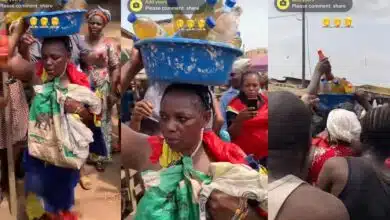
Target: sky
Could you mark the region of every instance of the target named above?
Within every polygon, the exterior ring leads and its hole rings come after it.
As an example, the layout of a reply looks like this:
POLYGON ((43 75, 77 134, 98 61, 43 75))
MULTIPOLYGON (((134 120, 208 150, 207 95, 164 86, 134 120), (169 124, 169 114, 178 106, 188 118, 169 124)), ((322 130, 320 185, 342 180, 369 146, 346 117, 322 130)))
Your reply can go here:
MULTIPOLYGON (((322 49, 326 56, 329 56, 333 69, 334 74, 346 78, 356 85, 367 84, 390 87, 390 67, 390 0, 354 0, 354 6, 349 12, 341 13, 307 13, 307 24, 306 78, 310 79, 312 70, 313 71, 318 60, 317 50, 322 49), (324 17, 335 18, 335 17, 344 18, 348 16, 352 18, 354 27, 350 29, 330 29, 322 28, 322 20, 324 17)), ((285 76, 301 77, 302 71, 302 62, 301 49, 302 43, 301 14, 294 14, 297 16, 281 17, 278 16, 291 15, 291 13, 283 13, 276 10, 273 4, 273 0, 268 0, 270 4, 268 5, 269 23, 269 76, 272 78, 281 78, 285 76)))
MULTIPOLYGON (((237 5, 240 5, 243 9, 243 13, 240 19, 240 24, 239 29, 241 33, 242 39, 246 50, 248 50, 266 47, 268 46, 268 4, 267 0, 237 0, 237 5)), ((131 24, 127 21, 127 17, 130 13, 127 6, 128 1, 121 1, 121 26, 127 30, 133 32, 131 24)), ((173 16, 169 15, 144 15, 156 20, 160 20, 170 18, 173 16)), ((178 1, 180 5, 180 0, 178 0, 178 1)))

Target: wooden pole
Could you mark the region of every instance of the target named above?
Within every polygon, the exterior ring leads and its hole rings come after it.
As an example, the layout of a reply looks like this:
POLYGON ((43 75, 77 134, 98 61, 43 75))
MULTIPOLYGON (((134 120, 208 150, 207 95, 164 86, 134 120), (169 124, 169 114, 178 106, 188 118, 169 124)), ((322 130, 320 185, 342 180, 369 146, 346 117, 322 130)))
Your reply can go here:
POLYGON ((305 7, 305 3, 303 3, 302 14, 302 79, 301 86, 302 88, 306 88, 306 82, 305 80, 306 76, 305 72, 306 74, 306 20, 305 7))
MULTIPOLYGON (((11 100, 6 107, 2 112, 5 123, 6 129, 3 129, 3 135, 7 150, 8 170, 9 186, 9 190, 10 200, 9 202, 11 215, 17 220, 18 212, 17 196, 16 189, 15 166, 14 155, 14 151, 12 143, 12 131, 11 108, 11 100)), ((9 94, 8 86, 6 83, 8 80, 8 73, 2 73, 3 94, 9 94)))

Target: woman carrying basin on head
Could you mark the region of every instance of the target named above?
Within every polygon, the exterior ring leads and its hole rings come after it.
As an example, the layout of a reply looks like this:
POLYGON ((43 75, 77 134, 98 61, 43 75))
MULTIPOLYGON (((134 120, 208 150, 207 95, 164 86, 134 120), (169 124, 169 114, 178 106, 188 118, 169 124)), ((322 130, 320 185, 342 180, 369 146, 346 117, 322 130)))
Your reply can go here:
MULTIPOLYGON (((71 54, 72 48, 69 37, 46 38, 42 40, 42 60, 37 63, 33 63, 26 60, 19 56, 13 56, 5 67, 16 78, 23 81, 29 82, 33 85, 40 85, 53 82, 59 88, 67 88, 68 85, 73 84, 83 87, 89 88, 90 86, 87 76, 83 73, 78 71, 76 67, 71 61, 71 54)), ((45 215, 50 219, 55 219, 61 216, 75 216, 75 214, 71 213, 71 209, 74 204, 74 189, 77 184, 79 177, 79 170, 70 168, 64 168, 53 165, 29 155, 29 152, 25 152, 25 166, 26 170, 25 189, 28 194, 34 194, 43 200, 44 204, 45 215)), ((64 109, 67 114, 76 114, 86 126, 94 125, 94 116, 89 109, 84 104, 69 98, 67 98, 64 105, 64 109)), ((11 52, 14 52, 16 44, 24 33, 25 28, 22 22, 10 37, 11 52)))
MULTIPOLYGON (((124 167, 134 169, 140 172, 148 170, 157 170, 170 167, 180 162, 182 156, 188 156, 192 158, 194 169, 208 174, 210 163, 215 162, 229 162, 235 164, 246 164, 246 155, 239 147, 234 144, 223 142, 213 131, 205 129, 211 117, 213 106, 213 100, 207 86, 186 84, 172 84, 167 87, 162 96, 159 115, 160 117, 159 125, 162 136, 150 136, 135 132, 125 125, 122 125, 122 159, 124 167)), ((239 198, 232 197, 220 192, 213 192, 207 208, 215 220, 229 219, 233 217, 238 207, 239 198)), ((249 208, 248 219, 263 219, 255 208, 249 208)), ((150 116, 151 112, 150 106, 144 105, 138 107, 144 106, 145 109, 137 111, 143 112, 144 116, 150 116)), ((140 57, 134 54, 133 65, 142 65, 140 57)))

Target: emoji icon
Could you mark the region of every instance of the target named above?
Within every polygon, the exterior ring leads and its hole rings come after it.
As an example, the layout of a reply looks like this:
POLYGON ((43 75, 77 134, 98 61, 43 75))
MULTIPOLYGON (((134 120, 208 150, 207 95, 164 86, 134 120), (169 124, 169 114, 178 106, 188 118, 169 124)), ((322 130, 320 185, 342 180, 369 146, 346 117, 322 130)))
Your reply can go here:
POLYGON ((203 30, 205 27, 205 20, 204 19, 200 19, 198 22, 198 28, 203 30))
POLYGON ((42 18, 41 18, 40 22, 42 26, 47 26, 48 24, 48 18, 44 17, 42 18))
POLYGON ((140 12, 142 10, 143 6, 143 4, 141 0, 131 0, 129 3, 129 7, 132 12, 140 12))
POLYGON ((30 20, 30 25, 32 26, 36 26, 38 22, 38 19, 35 17, 31 17, 30 20))
POLYGON ((288 0, 276 0, 276 6, 278 10, 282 11, 286 11, 290 6, 290 1, 288 0))
POLYGON ((341 19, 340 18, 336 18, 335 17, 334 22, 335 27, 339 28, 341 25, 341 19))
POLYGON ((352 18, 351 17, 347 17, 346 19, 345 17, 344 23, 345 27, 349 28, 352 27, 352 18))
POLYGON ((184 21, 181 19, 180 19, 176 21, 176 25, 178 29, 179 29, 183 28, 184 24, 184 21))
POLYGON ((186 24, 187 22, 187 26, 189 29, 193 29, 195 25, 195 21, 193 20, 187 20, 186 24))
POLYGON ((59 24, 59 18, 57 17, 53 17, 51 20, 51 24, 54 26, 58 26, 59 24))
POLYGON ((323 18, 322 23, 323 27, 327 27, 326 28, 330 26, 330 19, 328 17, 324 17, 326 18, 323 18))

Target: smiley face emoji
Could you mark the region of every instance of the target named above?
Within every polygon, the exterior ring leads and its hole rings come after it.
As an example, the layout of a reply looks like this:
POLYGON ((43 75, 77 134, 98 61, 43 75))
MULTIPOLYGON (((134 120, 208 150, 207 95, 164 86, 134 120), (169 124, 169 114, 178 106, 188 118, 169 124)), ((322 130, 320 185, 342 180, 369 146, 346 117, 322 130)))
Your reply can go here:
POLYGON ((184 21, 181 19, 180 19, 175 22, 177 29, 179 29, 183 28, 184 24, 184 21))
POLYGON ((201 28, 203 30, 205 27, 205 20, 204 19, 200 19, 198 22, 198 26, 200 30, 201 28))
POLYGON ((193 29, 195 25, 195 21, 193 20, 187 20, 186 24, 187 22, 187 26, 189 29, 193 29))
POLYGON ((347 17, 346 19, 345 17, 344 23, 345 27, 349 28, 352 27, 352 18, 351 17, 347 17))
POLYGON ((340 18, 336 18, 335 17, 334 22, 335 27, 339 28, 341 25, 341 19, 340 18))
POLYGON ((59 18, 57 17, 53 17, 51 20, 51 24, 54 26, 58 26, 59 24, 59 18))
POLYGON ((36 26, 38 22, 38 19, 35 17, 31 17, 30 20, 30 25, 32 26, 36 26))
POLYGON ((40 19, 40 22, 42 26, 47 26, 48 24, 48 18, 44 17, 40 19))
POLYGON ((330 26, 330 19, 328 17, 324 17, 326 18, 323 18, 322 22, 322 26, 327 28, 328 27, 330 26))

